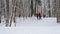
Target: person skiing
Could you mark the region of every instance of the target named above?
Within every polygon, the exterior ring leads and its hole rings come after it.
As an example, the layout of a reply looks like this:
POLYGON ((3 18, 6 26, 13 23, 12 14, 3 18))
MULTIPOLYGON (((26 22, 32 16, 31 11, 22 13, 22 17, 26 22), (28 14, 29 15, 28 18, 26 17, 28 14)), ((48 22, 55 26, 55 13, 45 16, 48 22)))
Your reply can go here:
POLYGON ((38 12, 33 15, 37 17, 37 19, 41 19, 41 13, 39 12, 38 12))

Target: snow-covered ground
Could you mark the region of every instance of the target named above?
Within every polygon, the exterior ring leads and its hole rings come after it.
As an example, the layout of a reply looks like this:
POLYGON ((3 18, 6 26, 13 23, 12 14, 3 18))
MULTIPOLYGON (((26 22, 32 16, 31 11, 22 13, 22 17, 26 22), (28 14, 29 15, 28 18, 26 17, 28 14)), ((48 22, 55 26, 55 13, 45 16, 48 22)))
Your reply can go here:
POLYGON ((0 25, 1 26, 0 29, 0 34, 60 34, 60 24, 57 23, 57 19, 53 17, 49 18, 43 18, 39 20, 36 19, 36 17, 30 17, 24 18, 20 17, 19 19, 17 16, 16 21, 16 27, 14 27, 14 24, 13 22, 12 25, 13 27, 5 27, 5 21, 6 20, 2 19, 2 23, 0 25), (4 21, 4 22, 3 23, 3 21, 4 21))
MULTIPOLYGON (((58 24, 57 22, 57 18, 54 17, 42 18, 39 20, 35 17, 26 17, 28 18, 24 17, 25 18, 22 17, 18 18, 20 17, 16 17, 16 26, 16 27, 20 26, 18 27, 23 26, 60 26, 59 22, 58 24)), ((5 21, 3 17, 2 19, 2 23, 0 25, 1 27, 5 26, 5 21)), ((12 26, 15 26, 15 25, 12 21, 12 26)))
POLYGON ((56 26, 52 27, 40 26, 34 26, 36 27, 32 26, 21 26, 19 27, 0 27, 0 34, 60 34, 60 27, 56 26))
POLYGON ((16 18, 16 24, 17 22, 16 26, 60 26, 60 24, 57 23, 57 19, 54 17, 47 18, 43 18, 39 20, 38 21, 36 17, 31 17, 33 18, 29 17, 26 17, 28 18, 16 18))

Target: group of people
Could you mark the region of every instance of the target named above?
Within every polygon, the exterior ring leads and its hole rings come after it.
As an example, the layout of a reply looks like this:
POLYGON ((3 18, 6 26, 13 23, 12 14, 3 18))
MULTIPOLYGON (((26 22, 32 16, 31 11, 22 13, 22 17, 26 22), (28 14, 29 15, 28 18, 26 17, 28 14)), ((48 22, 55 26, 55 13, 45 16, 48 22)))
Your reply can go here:
POLYGON ((33 15, 37 17, 37 19, 41 19, 41 13, 39 12, 37 12, 33 15))

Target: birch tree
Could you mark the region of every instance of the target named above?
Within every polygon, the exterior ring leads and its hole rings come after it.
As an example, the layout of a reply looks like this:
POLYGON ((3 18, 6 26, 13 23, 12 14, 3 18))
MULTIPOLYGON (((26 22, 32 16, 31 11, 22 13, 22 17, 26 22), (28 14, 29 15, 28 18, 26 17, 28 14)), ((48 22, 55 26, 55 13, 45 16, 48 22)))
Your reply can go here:
POLYGON ((12 12, 10 20, 11 18, 10 22, 10 26, 9 24, 10 28, 13 22, 16 27, 16 23, 15 19, 16 15, 16 0, 12 0, 12 12))

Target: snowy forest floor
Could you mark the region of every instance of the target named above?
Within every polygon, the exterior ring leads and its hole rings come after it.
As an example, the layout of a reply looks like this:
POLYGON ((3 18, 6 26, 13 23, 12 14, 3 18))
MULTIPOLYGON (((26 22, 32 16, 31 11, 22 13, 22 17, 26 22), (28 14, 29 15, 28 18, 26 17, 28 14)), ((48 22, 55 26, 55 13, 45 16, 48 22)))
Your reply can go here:
MULTIPOLYGON (((0 25, 1 26, 0 29, 0 34, 60 34, 60 24, 57 23, 57 19, 54 17, 46 18, 42 18, 39 20, 38 21, 36 17, 29 17, 25 18, 24 16, 24 18, 20 17, 21 18, 17 17, 16 20, 16 27, 14 27, 14 23, 12 21, 12 27, 5 27, 5 23, 3 23, 3 21, 0 25)), ((3 18, 2 22, 3 20, 4 20, 3 18)))
MULTIPOLYGON (((25 26, 60 26, 59 22, 58 24, 57 22, 57 18, 53 17, 44 18, 38 19, 35 17, 26 17, 28 18, 24 17, 25 18, 22 17, 18 18, 20 17, 16 17, 16 23, 16 27, 25 26)), ((2 23, 0 25, 1 27, 5 27, 5 21, 6 20, 2 19, 2 23), (3 23, 3 21, 4 21, 4 22, 3 23)), ((12 27, 14 27, 15 25, 12 21, 12 27)))

